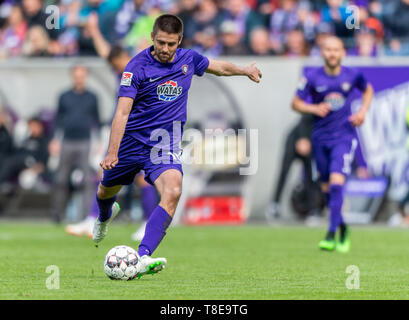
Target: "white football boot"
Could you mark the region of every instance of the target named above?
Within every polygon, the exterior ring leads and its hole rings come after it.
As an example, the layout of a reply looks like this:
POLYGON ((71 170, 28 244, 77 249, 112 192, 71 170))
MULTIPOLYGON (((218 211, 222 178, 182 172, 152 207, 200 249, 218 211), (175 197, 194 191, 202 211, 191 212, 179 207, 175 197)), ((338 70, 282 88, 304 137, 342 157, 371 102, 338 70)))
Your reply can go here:
POLYGON ((166 266, 167 262, 166 258, 153 258, 147 255, 145 255, 141 257, 140 258, 138 254, 138 262, 136 266, 137 272, 137 278, 139 279, 144 275, 148 274, 152 274, 152 275, 157 273, 164 269, 166 266))
POLYGON ((65 229, 66 233, 76 236, 84 236, 84 235, 90 238, 92 238, 92 232, 93 228, 96 218, 92 217, 87 217, 86 219, 78 223, 74 224, 68 224, 65 229))
POLYGON ((147 221, 144 221, 138 229, 131 235, 131 239, 135 241, 141 241, 143 238, 145 234, 146 224, 147 226, 147 221))
POLYGON ((116 217, 120 210, 120 205, 116 202, 115 202, 112 207, 112 213, 110 218, 104 222, 101 222, 98 217, 95 221, 93 231, 93 236, 92 238, 95 243, 98 243, 104 239, 108 231, 108 226, 115 217, 116 217))

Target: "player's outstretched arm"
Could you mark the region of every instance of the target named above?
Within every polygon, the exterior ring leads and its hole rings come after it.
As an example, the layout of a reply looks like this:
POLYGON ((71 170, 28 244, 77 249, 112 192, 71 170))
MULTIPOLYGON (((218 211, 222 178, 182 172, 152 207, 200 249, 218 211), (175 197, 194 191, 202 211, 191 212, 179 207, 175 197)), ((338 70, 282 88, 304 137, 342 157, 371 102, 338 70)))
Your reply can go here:
POLYGON ((209 65, 206 72, 219 76, 247 76, 251 80, 259 84, 262 75, 261 71, 255 66, 255 62, 246 67, 241 67, 229 62, 220 60, 209 59, 209 65))
POLYGON ((133 103, 133 99, 128 97, 119 97, 118 103, 114 118, 112 123, 110 137, 109 145, 107 154, 104 160, 99 165, 105 170, 109 170, 115 167, 118 162, 118 152, 121 141, 123 136, 130 112, 132 108, 133 103))

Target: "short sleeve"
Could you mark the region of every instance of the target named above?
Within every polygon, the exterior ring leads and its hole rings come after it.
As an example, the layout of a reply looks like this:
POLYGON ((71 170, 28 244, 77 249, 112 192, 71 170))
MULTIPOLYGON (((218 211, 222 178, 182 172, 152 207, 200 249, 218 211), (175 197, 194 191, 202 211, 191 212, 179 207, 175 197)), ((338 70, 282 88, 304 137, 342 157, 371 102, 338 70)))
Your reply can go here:
POLYGON ((209 62, 208 58, 192 50, 193 54, 194 73, 199 76, 202 76, 209 65, 209 62))
POLYGON ((118 97, 128 97, 130 98, 135 99, 136 96, 138 92, 139 81, 137 71, 133 68, 132 68, 128 65, 125 69, 125 70, 122 74, 119 91, 118 93, 118 97))
POLYGON ((356 77, 355 84, 356 88, 357 88, 361 91, 365 91, 367 87, 367 83, 368 84, 366 79, 362 73, 363 72, 358 72, 357 76, 356 77))
POLYGON ((305 101, 308 100, 311 95, 312 89, 313 87, 310 79, 305 75, 300 78, 297 88, 296 95, 301 99, 305 101))

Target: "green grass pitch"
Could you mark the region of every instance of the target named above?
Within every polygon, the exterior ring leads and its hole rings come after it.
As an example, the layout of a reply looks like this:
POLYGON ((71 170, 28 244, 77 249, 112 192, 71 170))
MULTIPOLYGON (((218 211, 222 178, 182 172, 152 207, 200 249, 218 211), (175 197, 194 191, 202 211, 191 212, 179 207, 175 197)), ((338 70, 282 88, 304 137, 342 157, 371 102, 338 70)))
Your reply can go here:
POLYGON ((164 241, 153 256, 165 256, 168 260, 167 269, 156 275, 143 277, 139 280, 125 281, 112 281, 104 274, 102 265, 105 254, 112 247, 123 244, 136 248, 137 244, 129 238, 137 225, 115 223, 111 225, 107 238, 96 248, 90 239, 73 237, 64 233, 63 227, 49 224, 10 223, 2 222, 0 226, 0 299, 219 299, 223 300, 232 299, 409 299, 409 230, 378 227, 353 227, 351 232, 352 246, 351 253, 319 252, 317 245, 325 233, 324 228, 251 226, 229 227, 171 227, 164 241), (360 270, 360 289, 351 290, 346 288, 346 267, 355 264, 360 270), (60 290, 50 290, 46 289, 46 278, 51 275, 45 272, 48 265, 58 265, 60 274, 60 290))

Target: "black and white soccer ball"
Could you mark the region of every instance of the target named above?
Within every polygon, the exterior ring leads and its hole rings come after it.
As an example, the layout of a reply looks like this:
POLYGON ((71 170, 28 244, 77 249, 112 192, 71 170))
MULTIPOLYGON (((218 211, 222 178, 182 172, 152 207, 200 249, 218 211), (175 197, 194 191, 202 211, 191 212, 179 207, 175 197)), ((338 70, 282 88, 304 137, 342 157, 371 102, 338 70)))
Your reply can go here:
POLYGON ((104 270, 107 276, 112 280, 130 280, 134 279, 137 275, 137 267, 138 259, 137 252, 133 248, 124 245, 120 245, 113 248, 109 250, 104 260, 104 270))

